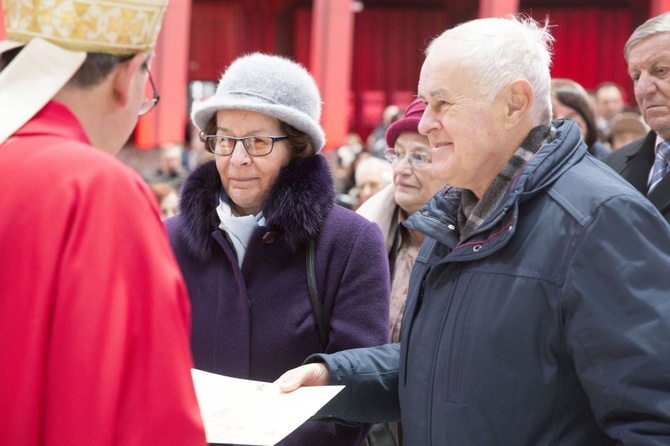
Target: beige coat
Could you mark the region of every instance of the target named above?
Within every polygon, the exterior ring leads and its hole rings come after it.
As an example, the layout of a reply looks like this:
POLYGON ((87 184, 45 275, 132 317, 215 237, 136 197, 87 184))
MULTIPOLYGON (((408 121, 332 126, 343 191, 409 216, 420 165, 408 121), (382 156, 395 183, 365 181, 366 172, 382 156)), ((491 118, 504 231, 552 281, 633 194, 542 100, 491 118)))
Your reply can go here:
POLYGON ((356 212, 380 226, 386 245, 389 260, 391 279, 390 326, 390 342, 400 342, 400 333, 408 288, 410 274, 419 249, 421 244, 415 232, 409 230, 402 224, 407 217, 406 213, 395 203, 393 183, 367 200, 356 212))

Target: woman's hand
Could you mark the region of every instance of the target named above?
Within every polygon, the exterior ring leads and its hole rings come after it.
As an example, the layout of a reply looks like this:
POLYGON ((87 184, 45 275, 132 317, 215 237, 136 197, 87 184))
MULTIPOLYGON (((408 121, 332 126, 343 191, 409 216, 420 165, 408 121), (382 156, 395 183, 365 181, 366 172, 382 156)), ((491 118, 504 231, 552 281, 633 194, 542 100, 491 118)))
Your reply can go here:
POLYGON ((328 385, 329 379, 329 371, 325 364, 321 363, 312 363, 292 369, 286 372, 274 382, 279 386, 282 392, 290 392, 302 386, 323 386, 328 385))

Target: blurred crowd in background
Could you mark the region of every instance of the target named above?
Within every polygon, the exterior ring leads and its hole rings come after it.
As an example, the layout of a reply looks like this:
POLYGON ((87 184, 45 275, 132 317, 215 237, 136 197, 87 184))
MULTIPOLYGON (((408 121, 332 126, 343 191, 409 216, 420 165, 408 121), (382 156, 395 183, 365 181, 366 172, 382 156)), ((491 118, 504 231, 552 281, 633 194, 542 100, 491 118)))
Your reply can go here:
MULTIPOLYGON (((627 144, 646 135, 650 129, 642 118, 636 106, 628 101, 621 86, 613 82, 603 82, 590 92, 574 80, 557 78, 552 80, 554 119, 571 118, 577 122, 591 154, 599 159, 627 144)), ((385 108, 377 126, 367 137, 350 132, 339 147, 325 154, 331 166, 338 204, 354 210, 393 181, 392 165, 384 158, 387 148, 384 136, 387 128, 394 122, 403 116, 404 108, 393 103, 385 108)), ((127 146, 118 156, 138 171, 155 192, 164 218, 174 215, 178 212, 178 202, 179 192, 184 180, 193 169, 214 157, 204 146, 195 127, 189 124, 186 141, 146 151, 127 146)))

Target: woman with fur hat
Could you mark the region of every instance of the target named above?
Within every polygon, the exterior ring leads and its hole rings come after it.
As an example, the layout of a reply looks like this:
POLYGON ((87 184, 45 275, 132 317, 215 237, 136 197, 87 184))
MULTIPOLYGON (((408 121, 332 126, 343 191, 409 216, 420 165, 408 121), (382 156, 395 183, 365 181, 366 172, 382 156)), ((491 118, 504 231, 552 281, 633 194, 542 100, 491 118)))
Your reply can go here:
MULTIPOLYGON (((390 280, 384 243, 378 226, 344 208, 334 205, 335 193, 327 159, 319 153, 326 139, 320 125, 321 101, 317 87, 308 72, 297 63, 281 57, 256 53, 237 58, 224 73, 214 96, 194 106, 192 118, 214 160, 202 165, 187 178, 181 193, 180 214, 166 221, 171 243, 186 280, 192 303, 192 349, 196 368, 233 377, 272 382, 288 368, 299 366, 309 354, 382 344, 387 342, 390 280)), ((358 445, 366 438, 369 427, 309 421, 284 439, 280 445, 358 445)))

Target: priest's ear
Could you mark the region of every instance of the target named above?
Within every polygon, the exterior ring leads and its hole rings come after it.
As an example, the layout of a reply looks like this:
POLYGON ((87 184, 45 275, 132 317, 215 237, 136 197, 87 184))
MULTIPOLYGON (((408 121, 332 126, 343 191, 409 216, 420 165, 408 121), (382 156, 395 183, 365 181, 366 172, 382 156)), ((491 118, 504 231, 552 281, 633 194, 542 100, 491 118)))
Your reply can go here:
POLYGON ((115 99, 121 107, 127 107, 131 101, 136 100, 135 98, 144 96, 146 77, 142 72, 142 65, 147 61, 149 56, 143 53, 138 53, 132 58, 119 64, 112 74, 113 78, 112 83, 115 99))

